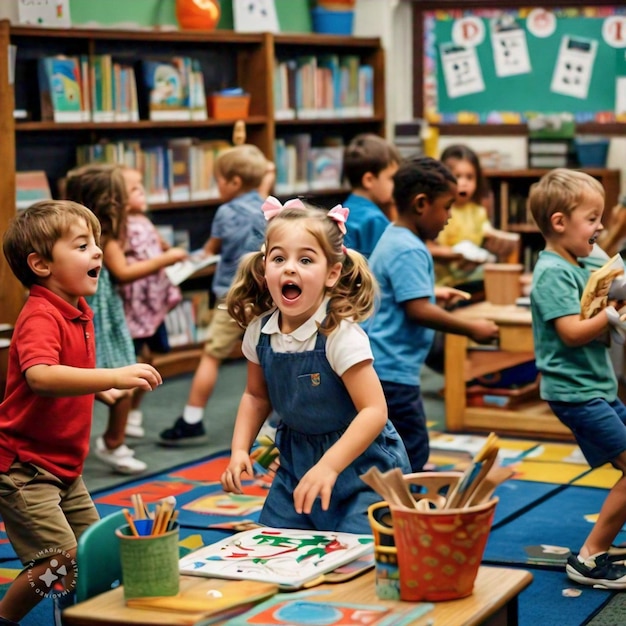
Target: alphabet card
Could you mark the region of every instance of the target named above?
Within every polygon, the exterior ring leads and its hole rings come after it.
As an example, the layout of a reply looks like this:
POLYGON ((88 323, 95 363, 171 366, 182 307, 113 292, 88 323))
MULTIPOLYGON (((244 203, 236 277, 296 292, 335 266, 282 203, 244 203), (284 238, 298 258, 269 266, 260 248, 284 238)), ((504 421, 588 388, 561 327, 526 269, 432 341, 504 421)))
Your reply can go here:
POLYGON ((531 67, 525 31, 511 18, 493 20, 491 26, 491 37, 495 70, 497 76, 502 77, 531 73, 531 67))
POLYGON ((581 99, 587 99, 589 86, 591 80, 598 42, 590 39, 566 35, 562 37, 558 56, 551 84, 551 91, 581 99))
POLYGON ((443 72, 448 96, 454 98, 470 94, 479 93, 485 90, 481 68, 475 48, 462 46, 452 43, 445 43, 440 45, 440 52, 443 72))
POLYGON ((35 26, 67 28, 71 26, 69 0, 18 0, 18 23, 35 26))

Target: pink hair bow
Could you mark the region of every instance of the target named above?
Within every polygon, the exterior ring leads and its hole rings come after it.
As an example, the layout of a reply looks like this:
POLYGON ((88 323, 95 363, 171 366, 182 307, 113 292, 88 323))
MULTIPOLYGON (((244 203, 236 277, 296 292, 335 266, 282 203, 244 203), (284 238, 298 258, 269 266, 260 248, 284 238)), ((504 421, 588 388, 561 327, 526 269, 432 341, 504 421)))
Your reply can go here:
POLYGON ((294 208, 302 209, 306 207, 300 199, 296 198, 286 201, 284 205, 276 198, 272 196, 268 196, 262 205, 262 209, 266 220, 269 221, 285 209, 294 208))
POLYGON ((328 212, 328 217, 337 223, 339 229, 344 236, 347 233, 346 224, 349 214, 349 209, 344 207, 340 205, 337 205, 328 212))

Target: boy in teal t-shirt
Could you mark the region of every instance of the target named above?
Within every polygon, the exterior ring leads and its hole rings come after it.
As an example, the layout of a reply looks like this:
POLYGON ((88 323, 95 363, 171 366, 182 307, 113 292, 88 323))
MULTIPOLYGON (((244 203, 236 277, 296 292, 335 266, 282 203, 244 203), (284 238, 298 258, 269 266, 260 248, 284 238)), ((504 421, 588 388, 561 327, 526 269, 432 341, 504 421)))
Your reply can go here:
POLYGON ((607 497, 596 522, 577 555, 568 557, 566 572, 569 578, 582 584, 614 589, 626 589, 626 568, 623 555, 612 554, 611 543, 626 521, 626 407, 617 397, 617 385, 607 349, 608 329, 620 325, 619 315, 613 306, 608 306, 586 320, 581 314, 581 297, 591 272, 582 262, 592 254, 596 240, 603 227, 604 191, 599 182, 587 174, 573 170, 555 169, 546 174, 531 190, 529 201, 531 212, 546 242, 534 270, 531 294, 531 305, 536 362, 541 375, 540 392, 560 421, 570 428, 588 463, 594 468, 609 462, 622 473, 607 497))

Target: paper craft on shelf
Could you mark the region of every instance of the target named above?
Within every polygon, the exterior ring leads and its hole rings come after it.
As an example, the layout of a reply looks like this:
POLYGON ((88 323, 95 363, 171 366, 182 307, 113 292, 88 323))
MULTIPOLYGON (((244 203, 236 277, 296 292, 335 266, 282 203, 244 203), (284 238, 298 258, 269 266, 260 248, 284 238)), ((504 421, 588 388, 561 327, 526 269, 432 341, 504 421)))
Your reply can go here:
POLYGON ((165 271, 169 279, 174 285, 178 285, 198 271, 204 268, 217 263, 220 259, 220 255, 204 255, 203 250, 198 250, 190 254, 186 260, 176 263, 166 268, 165 271))
POLYGON ((179 567, 182 574, 243 580, 255 580, 275 583, 284 589, 296 589, 324 581, 323 575, 372 551, 374 538, 370 535, 362 535, 340 532, 263 527, 239 533, 193 552, 180 559, 179 567))

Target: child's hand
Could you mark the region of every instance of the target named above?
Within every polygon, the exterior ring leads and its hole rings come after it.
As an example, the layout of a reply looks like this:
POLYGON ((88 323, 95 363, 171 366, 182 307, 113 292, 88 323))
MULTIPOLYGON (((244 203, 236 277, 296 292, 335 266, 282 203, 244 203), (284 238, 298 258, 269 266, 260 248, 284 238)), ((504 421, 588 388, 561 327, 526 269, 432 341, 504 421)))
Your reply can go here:
POLYGON ((168 262, 167 264, 170 265, 186 259, 190 255, 185 249, 178 247, 172 247, 163 253, 164 257, 168 262))
POLYGON ((103 391, 97 392, 94 397, 108 406, 112 406, 116 404, 119 400, 131 394, 131 391, 127 389, 123 390, 113 388, 103 391))
POLYGON ((293 493, 294 505, 296 512, 308 514, 311 512, 315 499, 319 496, 321 500, 321 506, 322 510, 327 510, 329 506, 332 490, 336 481, 338 474, 335 470, 328 466, 321 463, 316 463, 302 478, 293 493))
POLYGON ((242 494, 241 475, 244 472, 248 474, 251 479, 254 475, 252 465, 249 454, 241 450, 239 451, 234 451, 231 456, 228 467, 223 473, 221 477, 221 485, 225 492, 229 492, 242 494))
POLYGON ((438 286, 433 290, 438 303, 440 302, 446 305, 452 305, 462 300, 468 300, 472 297, 470 293, 455 288, 442 286, 438 286))
POLYGON ((153 390, 162 383, 162 378, 158 371, 152 366, 146 363, 139 363, 119 368, 113 369, 114 379, 114 383, 113 387, 117 389, 128 389, 139 388, 147 390, 153 390))
POLYGON ((497 324, 490 320, 480 320, 472 322, 472 329, 470 333, 470 338, 478 343, 484 344, 485 343, 489 343, 493 340, 498 338, 499 330, 497 324))

